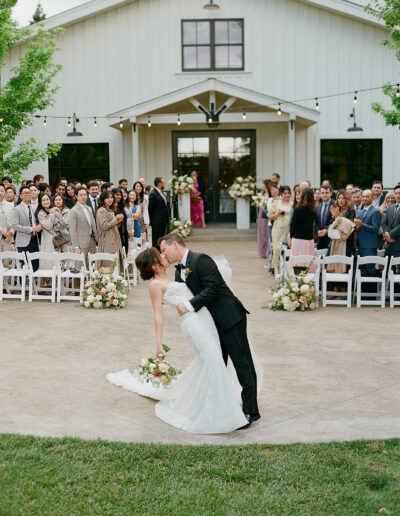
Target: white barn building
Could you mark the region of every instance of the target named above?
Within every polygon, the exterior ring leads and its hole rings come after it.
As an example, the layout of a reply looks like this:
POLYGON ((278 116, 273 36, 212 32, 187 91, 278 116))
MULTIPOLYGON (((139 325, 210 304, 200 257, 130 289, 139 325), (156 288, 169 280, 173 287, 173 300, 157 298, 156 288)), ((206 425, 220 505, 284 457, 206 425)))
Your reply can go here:
MULTIPOLYGON (((399 181, 400 134, 398 128, 386 128, 383 119, 371 111, 372 101, 388 101, 380 90, 361 92, 366 89, 397 82, 400 68, 393 53, 379 44, 388 35, 384 26, 353 2, 342 0, 218 0, 219 10, 204 10, 205 0, 95 0, 45 20, 46 28, 65 27, 65 33, 58 37, 56 60, 64 66, 56 81, 61 87, 54 106, 45 113, 50 116, 72 116, 75 111, 80 121, 76 128, 83 136, 68 137, 67 120, 48 118, 46 128, 40 119, 24 133, 34 136, 42 147, 54 142, 65 144, 59 156, 47 163, 34 163, 26 176, 41 172, 52 185, 62 176, 86 182, 95 177, 115 182, 126 176, 130 185, 141 176, 150 182, 158 175, 168 178, 173 170, 188 171, 197 168, 208 189, 209 221, 233 220, 235 206, 226 201, 227 187, 237 175, 255 173, 259 182, 277 172, 281 173, 282 183, 291 185, 308 178, 315 187, 326 177, 338 187, 350 182, 363 186, 378 178, 389 188, 399 181), (354 107, 359 131, 348 131, 355 121, 349 116, 354 107), (356 90, 358 103, 352 102, 356 90), (342 96, 323 97, 347 92, 342 96)), ((22 45, 12 51, 1 74, 4 82, 22 51, 22 45)))

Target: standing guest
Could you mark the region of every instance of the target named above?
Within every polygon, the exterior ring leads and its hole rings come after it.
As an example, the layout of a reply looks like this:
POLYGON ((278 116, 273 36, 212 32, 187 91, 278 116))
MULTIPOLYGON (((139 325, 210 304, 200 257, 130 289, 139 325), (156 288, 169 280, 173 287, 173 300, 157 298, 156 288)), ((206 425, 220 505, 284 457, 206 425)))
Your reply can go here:
POLYGON ((135 191, 138 198, 138 201, 141 208, 141 214, 139 220, 140 228, 142 235, 146 232, 150 224, 149 218, 148 207, 148 196, 145 195, 145 190, 142 183, 138 181, 134 183, 133 188, 135 191))
POLYGON ((328 234, 328 227, 332 221, 332 215, 330 209, 335 204, 333 200, 331 200, 332 192, 332 188, 326 184, 322 184, 320 188, 320 192, 321 202, 317 205, 316 209, 315 226, 315 231, 317 235, 317 249, 328 249, 330 241, 328 234))
POLYGON ((75 189, 80 188, 82 186, 80 182, 78 181, 77 181, 73 182, 73 183, 75 187, 75 189))
POLYGON ((59 211, 64 220, 68 223, 68 217, 70 210, 71 209, 67 207, 66 203, 66 199, 62 196, 58 194, 56 194, 53 199, 54 209, 59 211))
POLYGON ((372 188, 371 188, 373 196, 373 205, 375 208, 379 208, 383 203, 387 192, 383 191, 383 185, 382 181, 378 180, 376 180, 372 182, 372 188))
POLYGON ((65 177, 61 177, 59 181, 59 183, 65 185, 63 186, 67 187, 68 183, 67 179, 65 177))
POLYGON ((5 188, 7 188, 12 185, 12 183, 13 181, 11 176, 3 176, 1 180, 1 182, 5 188))
POLYGON ((325 187, 330 188, 331 192, 331 199, 334 200, 336 199, 336 197, 335 193, 333 189, 333 186, 330 180, 326 179, 322 181, 321 186, 325 187))
POLYGON ((281 177, 279 173, 273 173, 271 177, 271 181, 274 182, 279 188, 280 181, 280 177, 281 177))
MULTIPOLYGON (((351 194, 352 204, 353 209, 355 214, 355 219, 358 219, 361 212, 364 206, 363 207, 362 200, 362 191, 359 187, 354 187, 351 194)), ((357 242, 358 236, 357 228, 354 232, 354 248, 356 251, 358 244, 357 242)))
MULTIPOLYGON (((357 235, 358 252, 361 257, 368 256, 377 256, 378 240, 378 236, 380 228, 382 215, 380 211, 373 206, 372 201, 372 192, 370 189, 363 191, 362 200, 364 207, 359 216, 354 220, 357 230, 357 235)), ((374 264, 367 264, 369 269, 374 269, 374 264)))
POLYGON ((97 204, 99 196, 100 184, 96 181, 90 181, 88 184, 88 195, 86 204, 91 208, 94 214, 96 214, 97 208, 97 204))
POLYGON ((13 236, 12 221, 12 209, 8 209, 10 208, 4 204, 5 194, 5 189, 3 184, 0 184, 0 252, 13 250, 12 240, 13 236))
POLYGON ((140 239, 142 234, 140 225, 141 213, 140 199, 135 190, 130 190, 128 193, 128 197, 125 202, 125 209, 127 220, 127 229, 129 241, 128 242, 128 252, 135 248, 136 248, 135 239, 140 239))
MULTIPOLYGON (((309 255, 315 256, 314 235, 315 207, 314 192, 309 188, 302 190, 300 203, 294 210, 291 218, 290 229, 291 256, 309 255)), ((300 268, 308 266, 306 264, 299 264, 300 268)), ((298 273, 301 271, 296 271, 294 272, 298 273)))
POLYGON ((379 206, 379 210, 383 216, 385 214, 389 206, 395 203, 396 202, 394 192, 390 191, 386 194, 384 202, 379 206))
MULTIPOLYGON (((340 190, 337 195, 335 206, 330 206, 330 211, 334 220, 339 216, 354 222, 355 218, 355 212, 352 207, 352 203, 350 194, 344 190, 340 190)), ((351 232, 348 237, 346 241, 346 256, 351 256, 354 252, 354 232, 351 232)), ((336 251, 334 254, 338 254, 336 251)))
POLYGON ((351 196, 354 189, 355 188, 353 184, 347 184, 345 188, 346 193, 347 191, 351 196))
POLYGON ((38 200, 39 194, 40 192, 38 188, 35 184, 31 184, 29 187, 30 192, 31 194, 30 199, 31 197, 31 204, 34 211, 35 213, 38 207, 38 200))
POLYGON ((120 179, 118 185, 121 188, 125 188, 125 190, 128 190, 128 180, 124 178, 122 179, 120 179))
POLYGON ((120 187, 120 189, 122 194, 123 202, 125 203, 127 199, 128 196, 128 192, 126 188, 122 187, 120 187))
POLYGON ((272 212, 269 212, 269 219, 273 221, 272 232, 272 260, 271 264, 275 272, 279 272, 280 258, 281 244, 288 244, 289 233, 290 215, 292 210, 291 191, 289 186, 281 186, 279 190, 281 198, 273 204, 272 212))
POLYGON ((314 197, 315 205, 316 206, 321 202, 320 191, 320 189, 318 188, 314 188, 313 193, 314 193, 314 197))
MULTIPOLYGON (((42 228, 42 232, 40 244, 40 252, 53 253, 57 251, 62 252, 66 251, 66 246, 56 249, 53 244, 53 239, 58 232, 67 233, 67 224, 58 209, 54 209, 51 199, 47 194, 40 194, 38 206, 35 215, 42 228)), ((39 269, 52 269, 52 262, 41 259, 39 269)))
POLYGON ((64 196, 66 195, 66 185, 63 183, 59 182, 56 187, 56 189, 55 189, 57 194, 64 196))
POLYGON ((73 208, 77 201, 76 194, 76 192, 74 184, 70 183, 69 183, 66 188, 66 204, 69 209, 73 208))
POLYGON ((13 185, 6 187, 5 192, 5 201, 3 201, 11 207, 14 207, 15 205, 16 194, 15 189, 13 185))
POLYGON ((69 229, 72 246, 75 252, 79 254, 84 254, 85 260, 87 265, 88 254, 96 252, 97 233, 96 224, 92 210, 86 205, 87 197, 87 193, 85 188, 81 187, 76 190, 77 204, 71 209, 68 217, 69 229))
MULTIPOLYGON (((35 214, 30 203, 31 195, 29 188, 25 187, 21 187, 20 192, 20 196, 22 201, 18 206, 13 209, 12 216, 12 226, 15 233, 15 245, 19 253, 20 252, 29 252, 33 253, 39 251, 38 233, 41 233, 42 227, 35 222, 35 214)), ((37 271, 39 267, 39 260, 32 260, 32 270, 37 271)))
POLYGON ((104 182, 101 186, 101 192, 107 190, 111 191, 114 187, 114 185, 112 183, 108 182, 104 182))
POLYGON ((194 181, 194 191, 190 195, 190 200, 191 220, 194 226, 206 228, 204 208, 204 203, 201 194, 198 181, 198 175, 197 171, 193 170, 190 174, 194 181))
POLYGON ((145 178, 141 177, 143 178, 139 178, 139 182, 142 184, 145 189, 146 189, 146 183, 145 178))
POLYGON ((45 193, 51 197, 52 197, 53 193, 52 189, 51 188, 48 184, 43 182, 44 183, 39 183, 38 188, 40 193, 45 193))
POLYGON ((33 182, 37 188, 40 183, 44 183, 44 176, 40 174, 36 174, 33 178, 33 182))
MULTIPOLYGON (((257 221, 257 234, 258 254, 260 258, 267 258, 268 250, 270 242, 270 231, 268 215, 268 212, 266 208, 259 208, 258 216, 257 221)), ((261 194, 267 201, 268 197, 268 186, 269 180, 263 180, 261 187, 261 194)))
POLYGON ((398 185, 394 188, 394 192, 396 203, 389 206, 383 219, 382 226, 384 235, 384 239, 386 242, 386 247, 385 256, 400 257, 400 185, 398 185))
POLYGON ((149 197, 149 204, 148 208, 150 220, 150 224, 152 228, 152 245, 159 250, 158 239, 163 236, 168 232, 169 218, 168 202, 164 193, 165 185, 165 179, 161 177, 156 177, 154 181, 154 188, 149 197))
POLYGON ((299 184, 300 188, 301 191, 305 189, 311 189, 311 182, 309 180, 305 180, 299 184))
POLYGON ((145 188, 145 196, 149 197, 149 196, 151 193, 153 189, 154 188, 150 185, 146 185, 145 188))
POLYGON ((118 229, 120 236, 121 241, 121 245, 125 248, 126 253, 128 253, 129 238, 127 231, 127 219, 125 211, 125 206, 122 192, 120 188, 114 188, 110 191, 114 194, 114 199, 113 208, 115 215, 119 214, 123 216, 122 220, 118 224, 118 229))
POLYGON ((296 184, 293 188, 294 197, 293 204, 293 208, 296 208, 298 204, 299 205, 301 198, 302 190, 301 192, 300 184, 296 184))
MULTIPOLYGON (((118 229, 118 224, 121 224, 124 219, 124 215, 120 213, 115 213, 113 207, 115 200, 113 193, 106 190, 101 193, 98 202, 98 208, 96 213, 98 236, 98 251, 101 253, 118 253, 120 262, 122 263, 122 247, 120 235, 118 229)), ((99 265, 102 267, 112 267, 112 262, 108 261, 104 261, 99 265)))

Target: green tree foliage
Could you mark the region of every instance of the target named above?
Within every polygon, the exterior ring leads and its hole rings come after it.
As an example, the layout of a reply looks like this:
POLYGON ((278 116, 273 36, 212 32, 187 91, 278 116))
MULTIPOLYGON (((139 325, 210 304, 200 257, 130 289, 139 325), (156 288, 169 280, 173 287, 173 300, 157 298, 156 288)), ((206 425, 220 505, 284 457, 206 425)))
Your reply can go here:
POLYGON ((24 53, 19 59, 19 64, 12 69, 11 76, 8 81, 0 85, 0 175, 4 173, 12 176, 15 181, 19 180, 21 173, 29 167, 31 163, 55 156, 59 152, 61 145, 53 144, 44 149, 37 147, 35 138, 21 139, 20 134, 25 128, 32 125, 36 113, 44 110, 53 103, 53 98, 59 87, 52 85, 52 80, 61 69, 61 65, 54 64, 52 59, 56 49, 55 34, 44 30, 42 25, 33 32, 26 28, 20 28, 12 18, 12 9, 18 0, 0 0, 0 71, 3 66, 6 58, 9 53, 16 45, 25 40, 24 53))
MULTIPOLYGON (((396 57, 400 62, 400 0, 374 0, 367 6, 366 10, 384 22, 389 31, 389 35, 388 39, 384 39, 381 43, 395 52, 396 57)), ((391 100, 393 108, 388 110, 384 108, 382 104, 377 102, 373 103, 372 107, 375 112, 383 116, 387 126, 393 126, 400 125, 400 96, 398 88, 393 86, 389 83, 383 87, 383 91, 391 100)))
POLYGON ((32 17, 32 19, 30 23, 31 25, 39 22, 44 20, 46 17, 46 15, 44 11, 40 2, 39 2, 35 11, 32 17))

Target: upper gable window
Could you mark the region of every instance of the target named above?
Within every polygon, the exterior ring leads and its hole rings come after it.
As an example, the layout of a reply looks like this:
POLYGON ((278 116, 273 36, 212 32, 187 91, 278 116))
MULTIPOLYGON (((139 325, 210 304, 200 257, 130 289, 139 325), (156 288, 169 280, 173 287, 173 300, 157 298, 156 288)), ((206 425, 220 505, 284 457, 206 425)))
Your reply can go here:
POLYGON ((243 29, 244 23, 242 19, 233 19, 229 20, 182 20, 182 67, 183 71, 230 70, 244 70, 244 46, 243 29))

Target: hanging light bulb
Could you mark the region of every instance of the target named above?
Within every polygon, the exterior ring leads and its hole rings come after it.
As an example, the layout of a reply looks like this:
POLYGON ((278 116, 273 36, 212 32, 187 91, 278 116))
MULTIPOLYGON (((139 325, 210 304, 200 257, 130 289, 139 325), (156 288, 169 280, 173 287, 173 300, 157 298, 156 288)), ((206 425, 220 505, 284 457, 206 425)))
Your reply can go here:
POLYGON ((399 98, 400 96, 400 84, 397 84, 397 88, 396 97, 399 98))
POLYGON ((181 126, 181 122, 182 123, 180 118, 180 114, 178 113, 177 125, 180 126, 181 126))
POLYGON ((0 114, 0 123, 3 123, 3 118, 0 114))
POLYGON ((21 125, 24 126, 25 122, 23 117, 21 120, 21 125))
POLYGON ((122 128, 123 128, 122 116, 121 115, 120 120, 119 127, 122 128))
POLYGON ((47 124, 47 118, 45 115, 43 124, 46 128, 47 124))
POLYGON ((94 117, 94 126, 96 129, 97 125, 97 119, 98 118, 94 117))
POLYGON ((68 117, 68 124, 67 124, 70 129, 71 126, 71 119, 72 118, 68 117))
POLYGON ((152 124, 150 115, 149 117, 148 115, 148 123, 147 124, 150 129, 152 125, 152 124))
POLYGON ((242 119, 245 120, 246 120, 246 118, 247 114, 246 113, 245 108, 243 108, 242 119))
POLYGON ((213 121, 213 120, 211 115, 209 115, 208 119, 208 123, 210 123, 210 125, 213 121))
POLYGON ((319 111, 319 107, 318 98, 316 98, 316 103, 315 108, 318 112, 319 111))
POLYGON ((282 115, 281 106, 281 104, 279 104, 279 109, 278 107, 277 115, 280 116, 282 115))
POLYGON ((354 104, 357 104, 358 100, 357 93, 359 92, 355 91, 354 102, 354 104))

